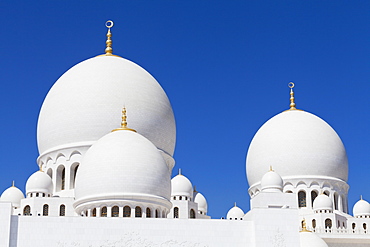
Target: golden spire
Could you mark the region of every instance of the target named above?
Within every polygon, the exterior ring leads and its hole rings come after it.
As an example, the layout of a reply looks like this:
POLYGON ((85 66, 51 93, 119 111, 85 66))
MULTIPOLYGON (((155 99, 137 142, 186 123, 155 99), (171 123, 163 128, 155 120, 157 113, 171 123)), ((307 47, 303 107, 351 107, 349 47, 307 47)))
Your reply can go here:
POLYGON ((308 230, 307 230, 306 226, 306 222, 304 218, 303 217, 302 224, 302 230, 299 232, 312 232, 308 230))
POLYGON ((109 20, 105 23, 106 28, 107 27, 108 28, 106 44, 106 50, 105 48, 106 55, 112 55, 113 50, 112 47, 112 41, 111 39, 112 35, 110 30, 113 26, 114 25, 113 21, 109 20))
POLYGON ((271 165, 269 168, 269 171, 274 171, 271 165))
POLYGON ((234 203, 234 207, 237 207, 237 205, 235 201, 234 203))
POLYGON ((193 192, 197 193, 199 191, 196 190, 196 186, 193 187, 193 192))
POLYGON ((296 110, 296 106, 295 108, 296 105, 294 101, 295 97, 294 99, 294 93, 293 89, 295 85, 293 82, 290 82, 288 85, 288 86, 290 89, 290 110, 296 110))
POLYGON ((12 187, 15 187, 15 183, 13 179, 12 184, 11 188, 12 187))
POLYGON ((361 194, 360 196, 360 200, 363 200, 363 198, 361 194))
POLYGON ((181 168, 179 168, 179 174, 177 175, 182 175, 181 170, 181 168))
POLYGON ((127 122, 126 109, 127 108, 123 107, 122 112, 122 116, 121 127, 116 129, 112 130, 113 133, 113 131, 122 130, 128 130, 136 132, 136 130, 128 128, 127 126, 127 122))

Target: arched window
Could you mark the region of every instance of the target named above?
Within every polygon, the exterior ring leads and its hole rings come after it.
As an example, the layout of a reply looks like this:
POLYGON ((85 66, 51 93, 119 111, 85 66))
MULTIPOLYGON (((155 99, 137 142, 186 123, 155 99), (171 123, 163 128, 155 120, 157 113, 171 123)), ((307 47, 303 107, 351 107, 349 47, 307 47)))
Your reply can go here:
POLYGON ((363 223, 363 229, 366 230, 367 230, 367 226, 366 223, 363 223))
POLYGON ((316 228, 316 220, 314 218, 312 221, 312 227, 315 228, 316 228))
POLYGON ((324 191, 324 193, 322 193, 329 197, 330 194, 329 191, 324 191))
POLYGON ((123 217, 131 217, 131 208, 129 206, 125 206, 123 209, 123 217))
POLYGON ((96 209, 95 207, 92 211, 92 217, 96 217, 96 209))
POLYGON ((155 214, 155 218, 159 218, 159 213, 158 209, 156 209, 155 214))
POLYGON ((288 190, 284 193, 294 193, 290 190, 288 190))
POLYGON ((47 172, 47 175, 51 176, 49 177, 52 178, 52 169, 50 167, 47 172))
POLYGON ((162 212, 162 218, 166 218, 166 214, 164 209, 162 212))
POLYGON ((334 209, 337 210, 338 210, 338 194, 336 193, 334 193, 334 209))
POLYGON ((151 212, 150 208, 146 208, 146 218, 151 218, 151 212))
POLYGON ((352 223, 352 229, 354 230, 356 226, 356 224, 354 223, 352 223))
POLYGON ((182 196, 181 197, 180 195, 179 200, 182 200, 182 196))
POLYGON ((135 208, 135 217, 142 217, 142 211, 141 207, 137 206, 135 208))
POLYGON ((179 208, 177 207, 175 207, 173 213, 174 211, 174 218, 179 218, 179 208))
POLYGON ((65 205, 61 204, 63 205, 60 205, 60 209, 59 216, 65 216, 65 205))
POLYGON ((31 211, 30 213, 31 209, 29 205, 25 206, 25 207, 23 211, 23 215, 30 216, 31 215, 31 211))
POLYGON ((103 206, 105 207, 101 208, 101 217, 107 217, 107 207, 103 206))
POLYGON ((39 197, 39 193, 36 193, 36 197, 39 197))
POLYGON ((313 208, 313 203, 315 199, 318 195, 319 194, 315 191, 311 191, 311 205, 313 208))
POLYGON ((70 171, 71 176, 70 183, 70 187, 71 189, 75 188, 75 182, 77 171, 78 171, 79 165, 78 163, 75 163, 71 166, 70 171))
POLYGON ((119 207, 117 206, 113 206, 115 207, 112 207, 111 211, 112 217, 119 217, 119 207))
POLYGON ((343 212, 347 213, 346 201, 344 195, 341 195, 342 206, 343 212))
POLYGON ((328 219, 325 220, 325 228, 327 228, 331 229, 332 227, 332 220, 328 218, 328 219))
POLYGON ((306 192, 304 191, 299 191, 298 194, 298 203, 300 208, 302 207, 306 207, 306 192))
POLYGON ((61 190, 64 190, 65 188, 65 168, 63 168, 61 176, 61 190))
POLYGON ((195 219, 196 217, 194 209, 191 209, 190 212, 190 219, 195 219))
POLYGON ((48 204, 44 204, 43 207, 43 216, 48 216, 49 206, 48 204))

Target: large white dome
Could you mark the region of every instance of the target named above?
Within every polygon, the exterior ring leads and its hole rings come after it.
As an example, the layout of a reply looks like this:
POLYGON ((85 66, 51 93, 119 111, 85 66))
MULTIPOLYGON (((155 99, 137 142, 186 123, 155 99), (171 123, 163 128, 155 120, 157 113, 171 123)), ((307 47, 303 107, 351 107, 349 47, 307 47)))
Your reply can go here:
POLYGON ((270 166, 277 170, 283 179, 290 177, 318 176, 333 177, 347 182, 348 174, 348 162, 346 152, 343 144, 340 138, 334 130, 324 121, 318 117, 310 113, 298 110, 291 110, 280 113, 269 120, 257 131, 250 145, 247 156, 246 163, 247 178, 250 186, 254 185, 260 181, 266 170, 270 166))
POLYGON ((75 205, 76 208, 84 204, 100 202, 105 201, 109 202, 128 201, 170 207, 170 196, 171 190, 170 173, 163 158, 158 150, 149 140, 137 133, 127 130, 120 130, 108 134, 92 145, 83 158, 76 177, 75 196, 76 200, 75 205))
POLYGON ((174 151, 176 135, 175 121, 172 108, 166 94, 156 80, 146 71, 135 63, 117 56, 99 56, 84 61, 74 66, 61 76, 48 93, 44 101, 39 115, 37 132, 38 146, 40 155, 64 147, 71 147, 81 145, 90 145, 108 133, 121 123, 118 116, 123 106, 129 108, 130 125, 147 138, 159 149, 172 156, 174 151))

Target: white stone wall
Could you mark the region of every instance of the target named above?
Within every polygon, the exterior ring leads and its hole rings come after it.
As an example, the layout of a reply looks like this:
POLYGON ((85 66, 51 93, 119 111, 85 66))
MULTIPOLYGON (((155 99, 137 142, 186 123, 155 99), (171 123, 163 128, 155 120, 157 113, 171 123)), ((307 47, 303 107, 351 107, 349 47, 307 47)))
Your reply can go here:
POLYGON ((13 246, 29 247, 76 247, 90 247, 133 246, 138 247, 143 246, 160 247, 171 246, 180 246, 182 247, 193 246, 201 247, 206 246, 231 246, 235 247, 242 246, 257 246, 253 244, 253 226, 252 222, 240 221, 216 220, 201 220, 179 219, 178 220, 166 219, 101 218, 75 217, 32 217, 20 216, 19 218, 16 245, 13 246))
POLYGON ((12 208, 12 204, 9 202, 0 202, 0 246, 9 246, 10 234, 11 220, 12 208))

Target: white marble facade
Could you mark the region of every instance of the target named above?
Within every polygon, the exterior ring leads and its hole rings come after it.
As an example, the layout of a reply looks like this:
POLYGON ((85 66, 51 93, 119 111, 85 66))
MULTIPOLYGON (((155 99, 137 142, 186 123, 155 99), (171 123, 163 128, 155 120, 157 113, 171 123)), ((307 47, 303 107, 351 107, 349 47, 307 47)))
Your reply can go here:
POLYGON ((334 247, 353 246, 370 246, 370 204, 362 199, 354 206, 354 216, 348 214, 348 164, 346 152, 338 134, 322 119, 310 113, 292 108, 273 117, 258 130, 250 145, 246 160, 246 166, 251 207, 250 211, 246 213, 236 205, 225 213, 226 219, 213 219, 209 216, 206 196, 195 190, 189 178, 181 174, 170 178, 175 162, 173 158, 176 139, 176 127, 172 107, 162 87, 147 71, 129 60, 108 53, 81 62, 63 74, 50 90, 40 110, 37 132, 39 155, 37 162, 40 169, 30 176, 25 187, 25 193, 13 186, 3 191, 0 200, 0 246, 21 247, 35 246, 44 247, 179 246, 261 246, 265 247, 330 246, 334 247), (123 104, 128 110, 128 125, 125 112, 120 117, 123 104))

